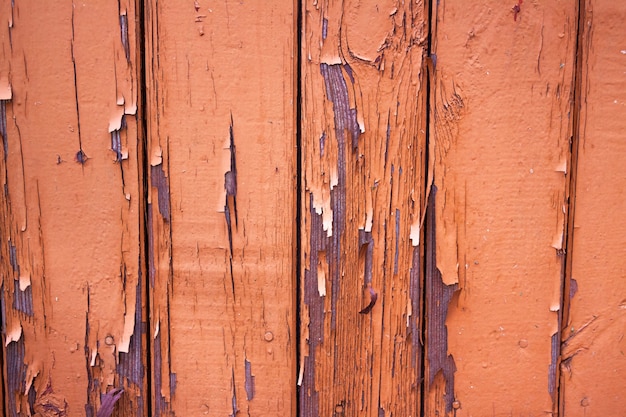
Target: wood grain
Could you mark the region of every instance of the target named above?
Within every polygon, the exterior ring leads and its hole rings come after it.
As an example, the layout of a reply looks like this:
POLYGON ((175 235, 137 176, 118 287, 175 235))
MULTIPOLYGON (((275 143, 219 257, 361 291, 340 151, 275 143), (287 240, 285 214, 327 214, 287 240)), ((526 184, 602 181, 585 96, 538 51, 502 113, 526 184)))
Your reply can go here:
POLYGON ((429 140, 434 172, 434 238, 425 243, 435 252, 427 255, 427 277, 426 388, 425 415, 542 415, 556 410, 559 327, 568 188, 569 143, 572 132, 571 113, 576 46, 577 12, 575 1, 553 3, 481 1, 475 2, 443 1, 433 11, 433 60, 436 64, 432 88, 434 96, 432 135, 429 140))
POLYGON ((142 244, 143 214, 143 153, 138 112, 140 74, 136 24, 137 12, 132 2, 75 3, 67 1, 45 4, 31 1, 3 3, 3 28, 0 89, 0 174, 3 187, 0 210, 2 296, 5 416, 96 415, 101 406, 101 396, 113 389, 125 389, 115 408, 124 415, 146 416, 145 340, 142 330, 145 323, 144 268, 142 244))
POLYGON ((561 408, 561 414, 565 416, 619 415, 624 413, 623 392, 626 365, 624 332, 626 328, 626 285, 624 279, 626 260, 620 255, 626 243, 626 227, 622 214, 626 208, 623 193, 626 188, 626 178, 623 167, 626 156, 624 107, 626 103, 626 83, 624 76, 626 30, 621 23, 626 17, 626 11, 622 5, 608 1, 591 0, 584 2, 581 12, 579 42, 580 94, 578 101, 577 155, 574 218, 571 230, 571 246, 569 254, 571 260, 568 316, 563 325, 561 408))
POLYGON ((153 406, 153 415, 237 415, 270 416, 295 414, 295 319, 296 143, 295 139, 296 25, 295 2, 231 1, 213 3, 200 1, 180 4, 152 1, 146 3, 146 43, 149 189, 148 228, 153 406))
POLYGON ((419 415, 422 355, 420 314, 422 291, 423 250, 420 244, 422 214, 425 206, 426 104, 427 97, 425 59, 428 33, 427 4, 364 1, 303 2, 302 68, 302 264, 300 396, 301 416, 414 416, 419 415))

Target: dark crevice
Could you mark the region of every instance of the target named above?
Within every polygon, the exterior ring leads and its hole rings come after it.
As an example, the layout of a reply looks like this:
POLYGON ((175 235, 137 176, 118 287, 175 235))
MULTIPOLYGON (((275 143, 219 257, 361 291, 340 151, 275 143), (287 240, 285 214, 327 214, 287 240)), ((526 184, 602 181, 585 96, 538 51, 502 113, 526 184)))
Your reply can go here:
POLYGON ((232 217, 234 216, 236 231, 238 228, 237 200, 237 180, 236 157, 236 149, 234 139, 234 125, 232 111, 230 115, 229 137, 230 143, 229 147, 230 153, 230 169, 225 173, 224 180, 225 178, 224 186, 226 194, 224 210, 226 223, 228 232, 229 250, 230 248, 229 260, 230 274, 233 299, 236 300, 235 291, 235 282, 233 270, 233 259, 234 255, 233 248, 233 236, 232 217))
MULTIPOLYGON (((304 302, 304 296, 302 284, 302 258, 304 255, 302 251, 302 242, 303 196, 302 153, 302 52, 303 10, 302 1, 296 1, 294 4, 296 16, 295 39, 296 58, 295 67, 295 119, 296 173, 296 216, 295 239, 295 287, 296 291, 295 316, 296 349, 295 362, 296 382, 300 371, 299 367, 305 362, 301 360, 303 353, 301 348, 302 338, 302 330, 301 326, 302 318, 301 302, 304 302)), ((295 397, 296 405, 296 415, 300 415, 301 405, 301 387, 296 383, 296 393, 295 397)))
MULTIPOLYGON (((432 184, 428 181, 434 181, 434 173, 429 173, 430 160, 435 155, 430 155, 431 125, 434 121, 434 91, 431 85, 434 79, 434 73, 436 60, 433 31, 436 25, 438 0, 425 2, 425 17, 427 28, 426 48, 423 67, 423 79, 425 87, 425 131, 424 170, 426 174, 423 179, 423 188, 422 192, 425 197, 422 206, 424 210, 431 210, 433 207, 425 208, 432 184)), ((428 262, 425 258, 429 243, 425 238, 429 232, 428 224, 424 224, 420 233, 420 239, 422 247, 420 255, 424 255, 423 261, 419 271, 422 277, 418 280, 421 285, 420 292, 420 330, 421 342, 419 378, 420 408, 420 416, 425 417, 426 394, 426 367, 427 323, 427 290, 426 279, 428 262)), ((425 218, 426 213, 421 213, 422 219, 425 218)))
POLYGON ((151 290, 154 284, 151 280, 152 276, 150 254, 150 246, 149 241, 152 236, 151 223, 149 219, 151 207, 148 198, 149 190, 148 177, 149 169, 147 119, 146 115, 147 109, 146 83, 148 66, 146 64, 146 1, 138 0, 135 5, 138 21, 136 32, 137 61, 138 75, 138 107, 137 116, 139 124, 138 129, 138 143, 141 147, 138 153, 138 166, 144 171, 139 175, 143 206, 143 216, 141 224, 140 257, 139 261, 144 263, 138 267, 146 272, 139 278, 144 280, 140 287, 145 292, 141 295, 145 298, 145 309, 142 309, 142 333, 136 336, 145 340, 145 362, 146 368, 141 377, 146 381, 141 394, 145 400, 140 403, 145 411, 138 416, 154 416, 153 410, 152 391, 152 379, 151 375, 153 367, 152 349, 150 312, 151 300, 151 290))
MULTIPOLYGON (((564 227, 564 238, 565 246, 562 252, 561 301, 561 306, 559 310, 558 327, 558 361, 562 361, 563 331, 568 324, 569 318, 570 301, 577 289, 576 281, 572 279, 572 271, 575 207, 576 184, 580 138, 580 113, 583 93, 582 84, 582 76, 585 28, 584 23, 586 19, 586 0, 577 0, 577 17, 576 38, 574 62, 574 72, 572 81, 571 112, 571 133, 569 147, 569 154, 568 175, 566 187, 567 214, 566 223, 564 227)), ((553 395, 553 399, 556 403, 554 408, 558 415, 563 415, 564 399, 565 394, 562 384, 563 378, 560 374, 557 380, 555 371, 555 379, 556 391, 553 395)))
POLYGON ((71 22, 71 35, 72 35, 70 47, 71 51, 71 57, 73 68, 73 73, 74 87, 77 121, 77 130, 79 145, 79 149, 76 155, 76 161, 82 164, 86 163, 87 157, 82 148, 82 141, 80 121, 79 103, 79 99, 77 79, 77 69, 76 64, 74 47, 75 35, 74 12, 74 7, 72 7, 71 22))

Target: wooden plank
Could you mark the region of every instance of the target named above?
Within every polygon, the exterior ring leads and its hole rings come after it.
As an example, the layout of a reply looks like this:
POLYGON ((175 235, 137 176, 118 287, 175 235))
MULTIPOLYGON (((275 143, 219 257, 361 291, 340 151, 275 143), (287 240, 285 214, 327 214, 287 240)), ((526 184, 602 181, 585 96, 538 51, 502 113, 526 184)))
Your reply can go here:
POLYGON ((149 235, 152 360, 153 415, 295 415, 295 292, 296 144, 295 140, 296 26, 296 5, 292 2, 195 2, 185 6, 155 0, 146 3, 146 12, 149 190, 148 226, 149 235))
POLYGON ((117 387, 125 390, 115 408, 123 415, 147 416, 144 337, 141 324, 145 320, 141 239, 143 202, 142 177, 143 151, 141 147, 137 110, 139 83, 136 14, 133 1, 75 3, 67 1, 48 3, 24 1, 3 3, 0 80, 0 175, 3 187, 0 208, 3 344, 6 416, 55 415, 101 415, 101 403, 115 404, 106 393, 117 387))
POLYGON ((543 415, 556 410, 556 391, 564 236, 567 202, 571 98, 576 50, 576 1, 503 3, 485 0, 473 2, 444 0, 433 10, 434 112, 430 153, 435 175, 427 227, 427 270, 425 415, 543 415))
POLYGON ((426 75, 424 60, 428 36, 427 4, 416 2, 341 1, 343 2, 303 2, 302 61, 302 259, 300 399, 300 416, 420 416, 420 395, 422 356, 420 312, 423 252, 419 242, 424 201, 426 138, 426 75))
POLYGON ((626 103, 626 81, 623 76, 626 60, 626 31, 623 26, 626 10, 623 4, 606 0, 589 0, 584 3, 579 34, 580 50, 580 110, 577 148, 578 154, 576 169, 575 210, 572 237, 570 274, 571 278, 569 319, 563 328, 562 403, 561 416, 620 415, 625 409, 623 402, 624 380, 626 373, 626 342, 624 332, 626 328, 626 284, 624 280, 626 261, 621 254, 626 243, 626 227, 622 214, 626 209, 623 192, 626 188, 626 178, 623 167, 626 155, 624 107, 626 103))

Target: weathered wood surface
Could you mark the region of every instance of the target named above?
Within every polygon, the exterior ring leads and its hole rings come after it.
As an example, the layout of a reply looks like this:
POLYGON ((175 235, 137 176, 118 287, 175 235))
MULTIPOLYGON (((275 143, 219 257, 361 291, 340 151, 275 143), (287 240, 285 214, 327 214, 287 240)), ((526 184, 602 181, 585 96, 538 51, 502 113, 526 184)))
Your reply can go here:
POLYGON ((300 416, 345 416, 419 415, 422 355, 420 312, 421 304, 422 250, 419 245, 420 227, 425 201, 426 74, 424 57, 428 38, 427 5, 421 2, 410 3, 341 1, 337 2, 304 2, 302 13, 302 208, 302 267, 300 395, 300 416))
POLYGON ((626 244, 626 223, 623 218, 626 207, 624 196, 626 181, 624 166, 626 159, 626 122, 624 107, 626 103, 626 31, 623 22, 626 17, 626 9, 623 4, 606 0, 589 0, 583 3, 579 36, 580 82, 579 87, 578 112, 576 188, 573 200, 575 209, 571 233, 572 243, 568 254, 571 258, 571 271, 569 319, 563 323, 561 415, 569 417, 623 415, 626 411, 624 403, 624 379, 626 375, 626 341, 624 337, 626 329, 626 260, 623 255, 626 244))
POLYGON ((146 2, 146 48, 149 186, 148 207, 149 286, 150 291, 153 415, 295 415, 295 379, 296 169, 295 104, 296 78, 296 5, 292 2, 193 2, 183 5, 166 2, 146 2))
POLYGON ((31 1, 7 2, 2 2, 2 47, 0 61, 0 175, 3 188, 0 209, 1 258, 5 416, 96 415, 101 405, 101 396, 115 387, 125 390, 116 408, 121 415, 146 416, 145 344, 141 325, 145 321, 143 276, 145 271, 141 246, 143 209, 142 172, 143 157, 137 116, 139 76, 137 44, 136 11, 132 2, 75 3, 68 1, 45 3, 31 1))
POLYGON ((185 415, 324 416, 621 415, 625 374, 624 227, 624 117, 625 7, 607 0, 542 2, 485 0, 397 3, 389 1, 193 2, 184 5, 152 0, 138 7, 136 3, 39 3, 27 1, 0 3, 0 193, 0 297, 3 349, 0 400, 6 416, 164 416, 185 415))
POLYGON ((557 407, 557 364, 559 353, 559 319, 567 211, 569 147, 576 46, 577 12, 575 1, 552 2, 442 1, 433 11, 433 61, 437 63, 432 88, 434 97, 433 124, 429 141, 434 168, 434 215, 426 229, 435 234, 427 239, 426 373, 425 415, 545 415, 557 407))

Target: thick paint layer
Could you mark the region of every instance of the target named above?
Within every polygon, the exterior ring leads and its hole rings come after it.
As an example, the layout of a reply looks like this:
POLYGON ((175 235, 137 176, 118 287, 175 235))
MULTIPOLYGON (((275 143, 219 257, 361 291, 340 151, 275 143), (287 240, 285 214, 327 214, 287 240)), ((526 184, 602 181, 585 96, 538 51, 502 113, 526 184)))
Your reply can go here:
POLYGON ((626 185, 624 166, 626 154, 624 106, 626 106, 626 80, 623 75, 626 62, 626 30, 621 22, 626 18, 626 10, 622 4, 605 0, 588 0, 582 4, 579 39, 580 45, 579 53, 580 83, 577 105, 579 111, 577 137, 576 185, 574 194, 575 210, 571 232, 570 302, 569 318, 564 321, 563 330, 561 377, 562 416, 624 415, 624 378, 626 374, 626 341, 624 337, 626 326, 626 280, 626 259, 621 255, 626 244, 626 224, 623 219, 626 203, 622 195, 626 185))
MULTIPOLYGON (((555 387, 558 353, 559 319, 567 206, 569 149, 577 22, 576 2, 504 2, 490 1, 439 1, 433 10, 432 59, 434 68, 432 121, 429 152, 436 188, 436 266, 446 287, 458 285, 458 291, 450 301, 445 322, 448 348, 426 361, 427 375, 443 370, 443 378, 427 379, 426 415, 543 415, 557 408, 555 387), (451 372, 454 368, 454 393, 449 392, 451 372), (454 365, 446 368, 449 355, 454 359, 454 365)), ((443 293, 440 302, 450 299, 443 293)))
POLYGON ((424 207, 426 98, 425 76, 422 66, 428 34, 427 6, 421 2, 399 5, 393 2, 303 2, 302 65, 301 91, 302 95, 302 286, 301 313, 300 414, 304 416, 372 416, 395 415, 409 416, 419 414, 421 377, 420 308, 421 252, 411 239, 411 231, 420 224, 424 207))
POLYGON ((295 415, 295 299, 296 137, 295 133, 296 29, 296 4, 292 2, 206 2, 201 0, 184 5, 152 0, 145 4, 148 137, 148 159, 150 164, 148 225, 151 313, 153 320, 148 333, 152 339, 154 415, 295 415))
POLYGON ((0 274, 3 278, 2 295, 7 416, 97 415, 107 392, 117 387, 125 390, 115 407, 127 415, 145 415, 147 410, 136 400, 146 395, 143 368, 146 359, 140 325, 145 319, 141 281, 142 182, 140 168, 143 160, 137 117, 138 85, 136 12, 133 3, 121 2, 84 3, 58 2, 48 4, 3 1, 0 63, 0 126, 0 179, 3 194, 0 200, 0 274))

